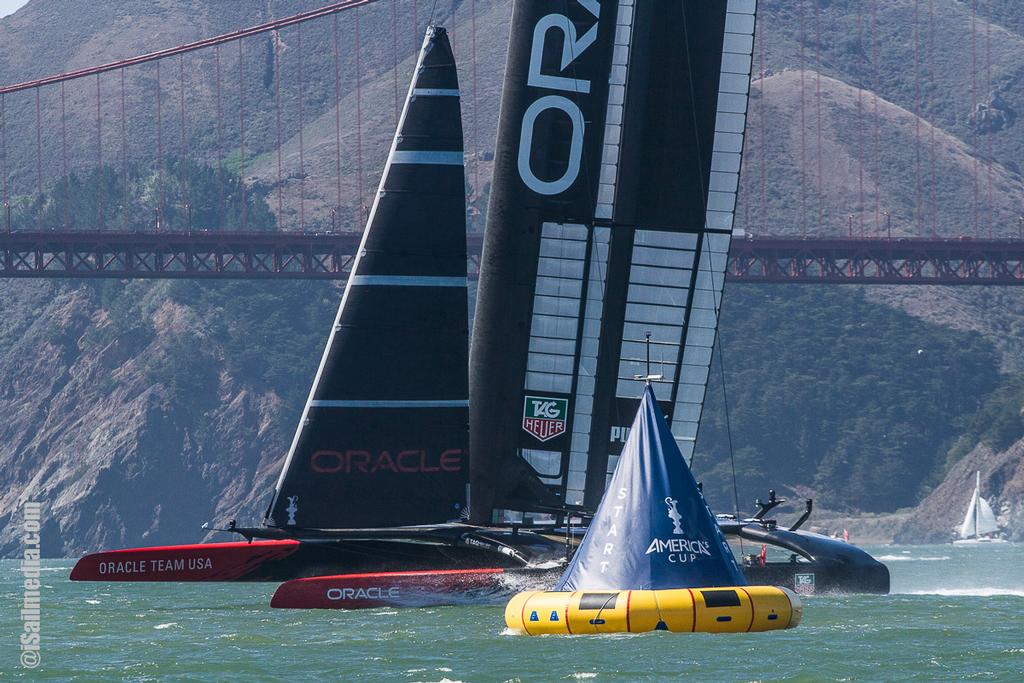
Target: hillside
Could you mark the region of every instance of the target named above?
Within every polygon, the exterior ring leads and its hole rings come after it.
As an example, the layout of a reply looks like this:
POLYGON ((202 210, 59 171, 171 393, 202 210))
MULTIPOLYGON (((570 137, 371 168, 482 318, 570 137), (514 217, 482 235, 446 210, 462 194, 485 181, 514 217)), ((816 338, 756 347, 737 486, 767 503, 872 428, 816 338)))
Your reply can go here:
MULTIPOLYGON (((52 554, 77 553, 87 549, 137 543, 167 543, 198 538, 202 523, 243 514, 248 521, 258 521, 301 407, 322 344, 321 331, 336 305, 338 290, 329 283, 234 283, 200 284, 181 282, 74 285, 48 281, 21 285, 16 302, 6 295, 0 337, 5 371, 0 386, 0 413, 5 417, 0 435, 0 501, 10 516, 25 491, 48 504, 47 546, 52 554)), ((14 525, 8 523, 0 544, 0 554, 9 554, 18 542, 14 525)))
MULTIPOLYGON (((104 283, 4 281, 0 325, 0 484, 0 555, 15 548, 10 512, 27 492, 49 504, 45 540, 50 554, 75 554, 100 547, 197 540, 202 522, 259 521, 337 300, 337 288, 324 283, 104 283)), ((963 479, 979 467, 1007 514, 1017 514, 1023 465, 1019 378, 1024 371, 1024 292, 1009 289, 729 287, 724 304, 722 333, 732 446, 737 458, 741 509, 771 486, 848 514, 866 510, 881 514, 917 504, 942 527, 936 500, 962 496, 963 479)), ((806 47, 801 61, 795 4, 762 0, 766 74, 756 82, 738 226, 754 233, 845 233, 851 225, 872 234, 884 229, 887 210, 895 234, 971 234, 977 220, 1002 235, 1015 228, 1024 189, 1018 163, 1024 148, 1021 124, 1024 23, 1010 0, 992 0, 992 14, 973 21, 964 2, 936 0, 934 20, 918 18, 917 29, 935 45, 921 63, 929 85, 918 94, 913 55, 914 1, 867 4, 836 0, 819 5, 822 41, 815 39, 813 5, 805 4, 806 47), (977 81, 992 82, 1003 117, 996 128, 977 125, 978 104, 993 101, 977 81), (992 68, 971 68, 988 49, 992 68)), ((190 0, 82 3, 32 0, 24 9, 0 21, 0 80, 10 83, 205 37, 319 5, 309 0, 209 3, 190 0)), ((406 83, 415 45, 410 0, 400 1, 403 26, 398 73, 390 71, 390 7, 384 2, 365 10, 362 102, 369 124, 363 136, 363 195, 375 184, 393 123, 395 83, 406 83)), ((256 186, 249 199, 264 227, 297 228, 298 139, 282 140, 286 203, 276 214, 277 163, 272 68, 247 84, 247 146, 252 157, 243 172, 256 186)), ((478 108, 473 117, 466 2, 438 3, 462 61, 467 130, 476 131, 480 151, 493 145, 510 7, 500 0, 477 0, 478 108)), ((331 63, 309 61, 303 128, 307 229, 327 221, 334 198, 334 102, 313 93, 334 92, 331 63)), ((237 91, 224 88, 225 141, 218 147, 208 62, 187 65, 198 94, 188 102, 187 133, 193 188, 212 193, 210 170, 220 159, 237 172, 237 91)), ((721 383, 714 379, 694 467, 716 509, 732 510, 733 499, 721 383)), ((133 183, 151 182, 154 115, 143 100, 135 105, 130 124, 133 183)), ((8 158, 14 194, 32 191, 36 182, 34 140, 12 140, 8 158)), ((343 157, 344 222, 358 225, 357 158, 343 157)), ((480 156, 469 159, 470 201, 483 208, 490 167, 480 156)), ((345 50, 341 114, 351 122, 354 55, 345 50)), ((54 135, 45 140, 47 187, 59 172, 54 135)), ((92 138, 86 134, 69 140, 71 159, 90 159, 92 138)), ((312 29, 302 37, 311 51, 330 50, 328 33, 312 29)), ((70 107, 71 127, 92 131, 87 107, 70 107)), ((34 103, 10 97, 8 115, 34 117, 34 103)), ((283 87, 283 117, 297 122, 296 93, 283 87)), ((169 102, 178 95, 173 69, 161 79, 169 102)), ((175 117, 164 121, 166 140, 180 139, 175 117)), ((270 43, 255 39, 245 49, 264 56, 270 43)), ((61 215, 55 194, 39 215, 61 215)), ((225 74, 238 67, 237 56, 224 52, 225 74)), ((92 181, 78 187, 77 201, 88 202, 92 181)), ((71 102, 87 102, 88 93, 71 88, 71 102)), ((154 73, 133 74, 151 89, 154 73)), ((352 148, 354 128, 344 127, 345 146, 352 148)), ((117 111, 104 108, 102 116, 113 127, 117 111)), ((281 72, 296 68, 285 51, 281 72)), ((907 526, 906 538, 926 537, 907 526)))

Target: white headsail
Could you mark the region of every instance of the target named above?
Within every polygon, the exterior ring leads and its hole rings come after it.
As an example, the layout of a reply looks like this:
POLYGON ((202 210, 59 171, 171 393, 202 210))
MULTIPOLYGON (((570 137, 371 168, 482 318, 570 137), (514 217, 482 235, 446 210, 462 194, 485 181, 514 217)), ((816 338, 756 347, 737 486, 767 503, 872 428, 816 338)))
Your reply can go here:
POLYGON ((996 520, 994 512, 989 504, 980 494, 980 472, 976 472, 976 487, 959 531, 960 538, 965 539, 975 538, 999 531, 999 527, 996 520))

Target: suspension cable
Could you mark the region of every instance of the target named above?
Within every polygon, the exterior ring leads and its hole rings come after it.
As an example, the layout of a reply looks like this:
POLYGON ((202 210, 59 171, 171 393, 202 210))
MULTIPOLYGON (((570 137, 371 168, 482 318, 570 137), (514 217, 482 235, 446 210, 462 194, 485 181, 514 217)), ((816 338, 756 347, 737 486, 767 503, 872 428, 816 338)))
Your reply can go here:
POLYGON ((2 198, 6 231, 11 233, 7 161, 6 115, 5 95, 0 93, 0 176, 2 176, 2 198))
POLYGON ((478 93, 477 30, 477 5, 476 0, 471 0, 470 6, 471 10, 471 50, 472 80, 473 84, 472 93, 472 152, 470 157, 473 164, 474 174, 474 192, 479 199, 480 190, 479 175, 479 153, 481 146, 479 138, 478 93))
POLYGON ((279 230, 282 228, 283 216, 283 172, 281 122, 281 97, 280 86, 282 78, 280 52, 281 39, 280 32, 274 31, 273 35, 275 74, 276 133, 277 151, 277 186, 276 190, 277 200, 277 226, 279 230))
POLYGON ((41 137, 41 116, 40 93, 40 89, 36 87, 35 92, 36 129, 37 173, 37 192, 42 197, 42 160, 41 137))
POLYGON ((921 119, 922 115, 921 106, 922 91, 921 86, 920 27, 920 0, 914 0, 913 9, 913 23, 914 83, 914 104, 915 156, 914 166, 915 194, 914 212, 915 234, 923 234, 922 207, 922 152, 921 119))
POLYGON ((126 97, 125 76, 125 69, 120 69, 120 112, 122 140, 121 151, 123 191, 122 222, 123 230, 127 231, 129 226, 128 222, 129 210, 129 184, 127 142, 126 130, 127 132, 126 110, 125 101, 126 97))
POLYGON ((302 24, 296 25, 297 39, 298 61, 298 105, 299 123, 298 127, 299 147, 299 197, 300 219, 300 231, 305 231, 305 201, 304 197, 305 177, 304 150, 304 97, 305 93, 304 82, 304 55, 302 43, 302 24))
POLYGON ((817 160, 818 221, 817 230, 819 231, 824 227, 825 201, 825 194, 823 168, 823 145, 821 73, 823 66, 820 8, 819 3, 814 2, 814 15, 816 42, 816 58, 817 62, 815 70, 816 92, 815 98, 816 116, 817 160))
POLYGON ((96 87, 96 113, 97 135, 97 187, 98 209, 98 226, 101 231, 105 226, 105 194, 102 143, 101 89, 100 74, 97 74, 95 79, 96 87))
MULTIPOLYGON (((974 110, 978 104, 977 87, 977 44, 976 35, 977 13, 977 0, 973 0, 971 7, 970 31, 971 35, 971 73, 972 77, 970 89, 970 105, 974 110)), ((977 151, 972 155, 973 161, 972 183, 973 189, 973 201, 972 205, 973 217, 974 237, 979 237, 979 180, 980 168, 977 156, 977 151)))
POLYGON ((391 22, 392 52, 392 65, 394 104, 394 115, 396 129, 400 119, 398 63, 399 63, 398 46, 398 2, 396 0, 391 3, 392 7, 391 22))
POLYGON ((361 49, 361 26, 358 8, 354 13, 355 29, 356 83, 356 95, 357 123, 356 127, 357 141, 357 173, 358 223, 364 223, 366 219, 364 208, 363 193, 362 122, 362 105, 361 88, 362 72, 361 49))
POLYGON ((0 87, 0 93, 10 93, 52 84, 64 80, 70 80, 158 60, 168 57, 205 48, 227 44, 233 41, 316 19, 343 11, 357 8, 378 1, 376 0, 343 0, 324 7, 218 36, 93 67, 0 87))
MULTIPOLYGON (((858 221, 859 233, 863 235, 864 229, 865 201, 865 175, 863 154, 867 148, 865 131, 866 127, 864 122, 865 114, 863 104, 863 96, 865 88, 865 83, 862 77, 857 84, 857 134, 858 146, 861 153, 857 155, 859 192, 858 197, 858 221)), ((862 54, 867 55, 867 51, 864 48, 863 14, 862 5, 857 3, 857 24, 858 44, 862 54)), ((867 72, 867 65, 863 65, 865 75, 867 72)), ((852 224, 849 231, 852 238, 852 224)))
POLYGON ((156 99, 155 103, 156 107, 157 125, 157 157, 158 179, 158 201, 156 223, 156 230, 160 230, 163 222, 164 206, 164 160, 162 140, 162 113, 161 72, 160 67, 161 63, 159 60, 155 62, 156 68, 156 99))
MULTIPOLYGON (((993 136, 990 132, 986 137, 986 189, 988 209, 989 238, 994 239, 995 213, 993 186, 993 169, 994 165, 993 148, 993 136)), ((992 4, 990 0, 986 4, 987 16, 985 22, 985 56, 986 68, 985 72, 986 82, 986 92, 991 104, 994 105, 994 93, 992 81, 992 49, 991 44, 992 22, 992 4)))
POLYGON ((180 54, 179 59, 179 99, 180 121, 180 140, 181 154, 178 163, 182 186, 181 191, 183 208, 185 208, 186 214, 187 228, 191 231, 191 224, 189 215, 191 211, 191 181, 189 169, 186 160, 188 156, 186 112, 184 54, 180 54))
MULTIPOLYGON (((929 121, 929 212, 931 227, 931 232, 934 236, 938 236, 938 213, 936 203, 937 165, 935 124, 929 121)), ((930 82, 935 84, 935 23, 934 0, 928 0, 928 40, 926 52, 926 62, 928 66, 928 74, 930 82)), ((933 108, 934 98, 934 90, 929 87, 926 98, 926 109, 930 114, 933 108)))
POLYGON ((60 85, 61 113, 61 132, 62 154, 62 162, 64 193, 64 225, 65 229, 69 229, 70 225, 70 191, 67 156, 66 104, 65 87, 64 81, 60 85))
POLYGON ((223 118, 220 53, 220 45, 214 46, 215 65, 216 118, 217 152, 218 219, 218 228, 222 230, 226 217, 226 204, 224 182, 223 158, 224 154, 223 137, 223 118))
POLYGON ((871 29, 872 43, 871 47, 874 85, 873 90, 874 157, 875 167, 875 236, 881 235, 881 189, 882 165, 880 113, 879 108, 881 81, 878 49, 879 45, 877 24, 878 14, 878 0, 871 0, 871 29))
MULTIPOLYGON (((341 96, 340 73, 340 57, 338 27, 338 15, 334 14, 333 19, 334 74, 335 78, 335 126, 336 146, 335 165, 337 200, 334 215, 341 209, 342 199, 341 166, 341 96)), ((332 229, 336 228, 332 220, 332 229)))
POLYGON ((767 233, 767 200, 768 146, 767 123, 768 98, 767 77, 768 72, 767 63, 767 33, 763 27, 763 18, 762 23, 762 29, 759 33, 761 69, 760 125, 761 140, 760 159, 761 164, 760 175, 761 228, 762 234, 767 233))
MULTIPOLYGON (((806 93, 805 78, 806 72, 805 49, 806 40, 805 21, 805 0, 798 0, 799 4, 799 58, 800 80, 800 173, 803 177, 807 171, 806 108, 806 93)), ((806 237, 807 228, 806 221, 806 184, 801 177, 800 188, 800 216, 801 236, 806 237)))
POLYGON ((241 215, 242 231, 247 230, 247 206, 245 186, 245 163, 246 159, 245 150, 245 93, 243 40, 241 38, 237 41, 239 57, 239 121, 240 143, 239 150, 240 154, 239 167, 239 189, 241 208, 241 215))

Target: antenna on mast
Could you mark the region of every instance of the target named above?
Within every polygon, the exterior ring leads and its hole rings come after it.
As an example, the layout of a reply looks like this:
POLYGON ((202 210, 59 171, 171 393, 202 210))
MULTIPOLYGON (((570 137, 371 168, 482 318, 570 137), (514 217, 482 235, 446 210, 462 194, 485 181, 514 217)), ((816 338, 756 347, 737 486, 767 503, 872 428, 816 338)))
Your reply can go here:
POLYGON ((646 346, 646 374, 638 375, 634 375, 634 380, 643 381, 648 385, 650 385, 652 381, 659 381, 663 379, 663 375, 659 374, 651 374, 651 357, 650 353, 651 337, 651 331, 645 332, 646 346))

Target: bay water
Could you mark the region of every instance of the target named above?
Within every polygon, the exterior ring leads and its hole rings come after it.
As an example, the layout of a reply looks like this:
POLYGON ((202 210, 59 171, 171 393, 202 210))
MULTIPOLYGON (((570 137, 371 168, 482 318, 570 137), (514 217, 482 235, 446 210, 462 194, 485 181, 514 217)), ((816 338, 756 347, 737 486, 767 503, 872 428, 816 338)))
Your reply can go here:
POLYGON ((505 633, 502 606, 465 606, 406 610, 324 611, 273 610, 268 605, 276 584, 71 583, 67 578, 74 561, 43 561, 41 661, 35 670, 20 665, 22 578, 18 560, 0 561, 3 608, 0 612, 0 679, 167 681, 224 680, 489 682, 520 681, 962 681, 1024 681, 1024 544, 985 546, 886 546, 868 548, 892 573, 892 595, 811 596, 804 599, 804 622, 794 630, 756 634, 669 634, 523 637, 505 633))

